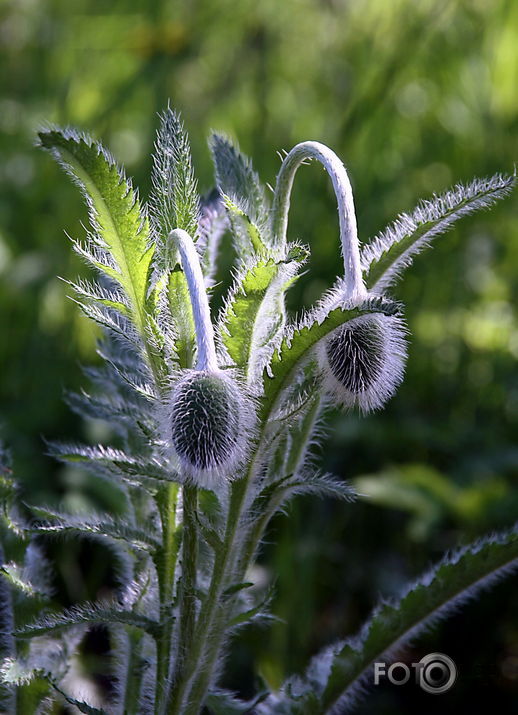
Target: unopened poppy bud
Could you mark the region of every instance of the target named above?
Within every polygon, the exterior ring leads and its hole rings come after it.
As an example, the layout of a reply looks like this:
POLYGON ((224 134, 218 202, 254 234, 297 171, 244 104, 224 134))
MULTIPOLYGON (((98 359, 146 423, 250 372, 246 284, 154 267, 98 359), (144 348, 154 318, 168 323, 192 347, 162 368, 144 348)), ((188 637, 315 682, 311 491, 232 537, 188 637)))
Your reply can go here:
POLYGON ((250 436, 250 408, 237 383, 220 371, 192 370, 179 380, 171 392, 169 417, 171 443, 182 470, 202 486, 210 486, 212 478, 219 475, 230 477, 245 455, 247 440, 250 436))
POLYGON ((356 319, 337 329, 320 347, 319 355, 325 378, 325 387, 338 404, 347 407, 358 406, 364 413, 380 408, 394 393, 403 378, 406 355, 405 330, 400 318, 379 313, 356 319))

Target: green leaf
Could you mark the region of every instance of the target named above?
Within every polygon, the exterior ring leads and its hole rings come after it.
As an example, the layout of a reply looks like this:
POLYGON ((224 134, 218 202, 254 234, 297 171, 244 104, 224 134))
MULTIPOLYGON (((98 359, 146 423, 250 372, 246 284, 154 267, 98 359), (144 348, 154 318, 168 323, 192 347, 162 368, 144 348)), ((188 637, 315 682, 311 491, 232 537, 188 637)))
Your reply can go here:
POLYGON ((68 534, 99 535, 111 539, 123 541, 126 545, 134 549, 152 552, 160 547, 161 543, 155 536, 144 529, 136 527, 126 522, 112 518, 108 515, 102 515, 90 514, 82 516, 73 514, 68 514, 43 507, 31 506, 30 508, 34 515, 47 521, 30 527, 31 533, 39 533, 64 535, 68 534))
POLYGON ((55 682, 50 678, 48 678, 50 684, 56 692, 58 692, 67 703, 73 706, 86 715, 110 715, 107 711, 101 708, 93 707, 84 701, 76 699, 65 691, 55 682))
POLYGON ((20 565, 13 562, 10 562, 0 565, 0 571, 12 587, 18 590, 26 596, 34 598, 38 597, 40 598, 49 596, 45 590, 40 589, 25 577, 24 569, 20 565))
MULTIPOLYGON (((149 202, 152 224, 161 249, 166 250, 167 237, 171 230, 178 228, 185 230, 194 238, 197 232, 200 204, 197 188, 197 182, 194 175, 189 138, 178 113, 168 107, 161 117, 153 157, 152 181, 153 187, 149 202)), ((173 267, 166 262, 166 267, 173 267)))
POLYGON ((251 701, 246 702, 241 700, 231 692, 219 689, 213 690, 206 697, 205 704, 209 711, 214 715, 244 715, 247 713, 251 715, 255 710, 256 706, 258 705, 267 697, 268 693, 262 692, 251 701))
POLYGON ((268 256, 269 250, 262 237, 260 228, 240 206, 231 198, 223 193, 222 198, 229 220, 235 247, 240 258, 244 259, 252 257, 256 254, 260 256, 268 256))
POLYGON ((184 272, 178 266, 168 274, 167 283, 167 296, 169 313, 173 324, 173 337, 174 351, 180 368, 192 368, 196 342, 196 335, 191 302, 187 283, 184 272))
POLYGON ((298 247, 294 247, 285 261, 276 262, 272 259, 258 260, 238 278, 229 298, 220 325, 220 331, 224 345, 233 361, 244 370, 250 383, 257 377, 258 367, 262 365, 265 349, 275 342, 277 336, 284 326, 285 317, 284 296, 287 289, 292 283, 299 268, 306 256, 298 247))
POLYGON ((243 589, 247 589, 254 586, 254 582, 246 581, 234 584, 225 589, 222 595, 225 598, 233 595, 243 590, 243 589))
POLYGON ((279 348, 274 352, 269 365, 263 376, 264 391, 266 399, 265 409, 268 413, 272 412, 283 390, 292 385, 294 376, 320 340, 326 338, 332 331, 351 320, 370 313, 381 312, 388 314, 396 314, 400 307, 395 303, 382 299, 371 299, 365 303, 352 309, 336 308, 320 319, 314 316, 301 327, 293 329, 291 333, 283 340, 279 348))
POLYGON ((130 318, 130 310, 128 306, 124 301, 124 296, 118 294, 113 291, 106 290, 97 285, 81 280, 76 282, 65 280, 64 282, 72 288, 78 297, 78 301, 81 307, 83 307, 82 301, 86 301, 87 305, 91 301, 97 302, 112 310, 116 311, 126 318, 130 318))
POLYGON ((334 497, 351 503, 357 499, 357 490, 347 482, 340 480, 328 474, 314 473, 316 474, 301 475, 285 482, 280 486, 278 491, 287 493, 291 495, 302 494, 309 494, 334 497))
POLYGON ((361 260, 367 289, 380 294, 394 282, 403 270, 411 264, 413 257, 429 244, 433 238, 448 230, 455 221, 478 210, 489 207, 509 193, 516 183, 516 177, 496 175, 488 179, 476 179, 466 186, 458 184, 452 191, 428 201, 422 201, 411 214, 402 214, 382 233, 377 236, 362 249, 361 260))
POLYGON ((88 623, 104 623, 108 624, 119 623, 141 629, 153 636, 157 635, 159 626, 157 622, 138 613, 126 610, 116 601, 107 601, 105 602, 87 603, 71 607, 62 611, 42 616, 32 622, 19 627, 15 631, 17 635, 30 637, 49 633, 62 628, 74 625, 88 623))
POLYGON ((253 169, 250 159, 241 153, 225 135, 214 133, 209 141, 216 170, 216 182, 220 190, 237 204, 240 209, 250 216, 251 221, 262 229, 268 225, 269 211, 266 201, 265 193, 258 176, 253 169))
POLYGON ((146 459, 131 455, 117 449, 100 445, 95 447, 55 442, 49 444, 49 454, 62 461, 69 463, 96 463, 108 468, 113 465, 127 475, 144 476, 153 479, 168 481, 172 481, 170 473, 154 458, 146 459))
MULTIPOLYGON (((404 642, 415 637, 427 627, 448 616, 454 609, 518 567, 518 531, 516 528, 498 535, 487 537, 446 557, 407 589, 399 600, 381 603, 362 630, 360 638, 350 639, 332 648, 333 655, 329 670, 329 675, 321 696, 322 709, 343 708, 356 697, 361 687, 366 684, 373 663, 382 660, 388 660, 404 642)), ((330 650, 320 658, 329 658, 330 650)), ((315 661, 312 665, 314 671, 315 661)))
POLYGON ((148 222, 142 213, 136 192, 112 158, 99 143, 84 135, 80 135, 70 130, 51 129, 39 133, 40 145, 50 152, 80 186, 87 202, 91 222, 94 233, 93 240, 101 251, 108 251, 114 262, 114 269, 99 262, 98 267, 119 283, 128 297, 135 323, 141 335, 145 334, 145 310, 149 269, 154 248, 148 246, 148 222))

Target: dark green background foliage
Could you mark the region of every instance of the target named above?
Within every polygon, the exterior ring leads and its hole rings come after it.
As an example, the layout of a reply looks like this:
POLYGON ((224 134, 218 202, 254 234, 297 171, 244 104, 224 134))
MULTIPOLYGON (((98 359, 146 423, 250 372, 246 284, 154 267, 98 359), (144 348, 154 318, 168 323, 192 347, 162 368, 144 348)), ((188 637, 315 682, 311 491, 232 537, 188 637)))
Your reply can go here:
MULTIPOLYGON (((195 2, 70 0, 4 0, 0 7, 1 87, 0 106, 0 395, 4 437, 12 448, 16 470, 34 501, 63 502, 70 508, 119 509, 107 487, 81 472, 64 469, 45 457, 42 438, 115 440, 101 423, 82 424, 63 403, 63 391, 85 383, 77 364, 95 361, 95 330, 79 313, 56 275, 71 279, 86 270, 72 253, 64 231, 82 238, 85 213, 78 194, 48 157, 32 148, 36 128, 46 121, 85 127, 110 148, 146 196, 157 113, 171 101, 189 127, 198 179, 203 190, 212 188, 210 157, 204 139, 213 127, 235 136, 264 181, 273 183, 280 164, 276 152, 308 138, 329 144, 345 160, 354 184, 361 239, 366 241, 402 210, 411 210, 418 200, 472 177, 513 170, 518 138, 518 4, 512 0, 410 0, 350 2, 343 0, 199 0, 195 2)), ((515 195, 491 211, 464 220, 414 264, 394 293, 405 302, 411 341, 406 381, 384 412, 368 416, 331 414, 324 449, 316 452, 325 469, 357 482, 368 498, 355 505, 304 498, 273 524, 258 575, 275 585, 274 612, 283 620, 239 636, 226 683, 248 694, 254 687, 253 669, 273 685, 304 666, 309 655, 326 642, 355 631, 380 593, 390 595, 449 547, 517 520, 518 336, 518 222, 515 195)), ((434 649, 449 653, 460 667, 459 684, 438 703, 444 712, 457 712, 490 696, 497 711, 506 712, 518 694, 518 621, 513 580, 499 586, 434 632, 418 640, 406 656, 411 661, 434 649)), ((291 292, 291 311, 312 303, 340 271, 336 206, 328 177, 317 164, 298 172, 288 232, 312 247, 309 272, 291 292)), ((57 589, 63 603, 77 602, 115 587, 110 555, 91 543, 46 546, 58 558, 57 589)), ((411 686, 377 688, 362 713, 434 712, 439 700, 411 686)), ((227 246, 221 261, 225 286, 230 259, 227 246)), ((103 652, 101 637, 89 649, 103 652)))

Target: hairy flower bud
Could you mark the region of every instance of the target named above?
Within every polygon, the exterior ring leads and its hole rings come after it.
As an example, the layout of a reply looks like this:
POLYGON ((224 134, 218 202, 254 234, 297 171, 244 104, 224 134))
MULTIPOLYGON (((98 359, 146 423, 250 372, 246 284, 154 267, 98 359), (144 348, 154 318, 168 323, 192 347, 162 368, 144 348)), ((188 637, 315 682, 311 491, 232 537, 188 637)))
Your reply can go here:
POLYGON ((379 408, 393 395, 403 378, 406 355, 405 330, 400 318, 379 313, 356 319, 336 330, 320 347, 319 356, 325 379, 325 387, 338 404, 347 407, 357 406, 365 413, 379 408))
POLYGON ((231 378, 219 371, 199 370, 192 370, 179 380, 172 391, 169 403, 169 438, 180 469, 201 486, 211 486, 215 477, 223 476, 229 479, 233 476, 232 472, 240 465, 247 451, 247 443, 251 436, 251 408, 248 400, 244 397, 238 384, 231 378))

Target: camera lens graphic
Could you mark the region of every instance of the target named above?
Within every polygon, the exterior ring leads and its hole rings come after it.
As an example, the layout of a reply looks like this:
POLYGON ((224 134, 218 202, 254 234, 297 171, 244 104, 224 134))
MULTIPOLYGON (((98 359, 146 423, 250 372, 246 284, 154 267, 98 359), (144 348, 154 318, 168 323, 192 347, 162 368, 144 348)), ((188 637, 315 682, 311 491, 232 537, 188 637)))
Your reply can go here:
POLYGON ((419 684, 424 691, 433 694, 441 694, 447 692, 455 683, 457 676, 457 669, 453 660, 447 655, 440 653, 430 653, 425 656, 419 661, 420 667, 418 672, 419 684))

